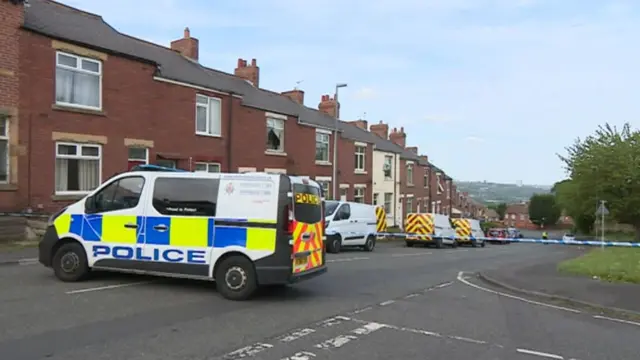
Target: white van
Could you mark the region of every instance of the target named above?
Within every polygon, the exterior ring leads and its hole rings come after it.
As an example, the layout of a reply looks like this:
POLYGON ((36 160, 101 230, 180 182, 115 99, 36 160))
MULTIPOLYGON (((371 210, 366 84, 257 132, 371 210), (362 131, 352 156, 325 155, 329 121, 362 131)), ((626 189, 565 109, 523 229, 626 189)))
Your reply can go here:
POLYGON ((434 225, 434 237, 436 242, 436 246, 438 246, 439 239, 441 239, 441 244, 448 245, 453 247, 457 247, 458 243, 455 239, 456 235, 456 231, 452 226, 450 221, 449 216, 441 214, 432 214, 434 225))
POLYGON ((376 226, 377 222, 376 213, 376 207, 372 205, 352 202, 338 201, 325 201, 325 222, 326 226, 325 233, 327 237, 327 252, 338 253, 342 247, 361 247, 366 251, 373 251, 376 239, 376 226))

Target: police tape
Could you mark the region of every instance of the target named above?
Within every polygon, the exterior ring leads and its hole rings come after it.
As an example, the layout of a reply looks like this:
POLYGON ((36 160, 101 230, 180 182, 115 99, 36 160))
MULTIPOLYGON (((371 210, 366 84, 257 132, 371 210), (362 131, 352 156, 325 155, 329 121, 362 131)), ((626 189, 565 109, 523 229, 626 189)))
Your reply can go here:
MULTIPOLYGON (((452 236, 447 237, 443 236, 431 236, 432 239, 461 240, 470 241, 474 240, 503 242, 526 243, 549 244, 572 245, 594 246, 617 247, 640 247, 640 243, 628 242, 604 241, 568 240, 555 240, 543 239, 521 238, 506 238, 484 237, 471 237, 463 239, 458 237, 452 236)), ((393 233, 377 233, 376 235, 380 237, 409 237, 426 236, 421 234, 393 233)))

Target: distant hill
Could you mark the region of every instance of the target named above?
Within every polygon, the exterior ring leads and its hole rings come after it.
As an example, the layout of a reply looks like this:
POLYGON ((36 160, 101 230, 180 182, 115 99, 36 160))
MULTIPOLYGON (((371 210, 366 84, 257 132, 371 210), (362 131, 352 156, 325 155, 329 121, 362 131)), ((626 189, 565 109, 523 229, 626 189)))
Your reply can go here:
POLYGON ((552 186, 528 185, 504 184, 485 182, 476 182, 456 181, 457 188, 459 192, 468 192, 471 198, 486 205, 504 202, 508 204, 512 203, 516 203, 529 200, 533 194, 540 193, 549 193, 552 186))

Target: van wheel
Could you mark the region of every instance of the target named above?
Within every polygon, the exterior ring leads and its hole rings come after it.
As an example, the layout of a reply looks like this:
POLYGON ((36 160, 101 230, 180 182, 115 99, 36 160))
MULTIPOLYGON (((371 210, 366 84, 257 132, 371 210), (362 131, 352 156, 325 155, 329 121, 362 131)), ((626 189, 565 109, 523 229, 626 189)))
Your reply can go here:
POLYGON ((368 252, 372 252, 374 250, 375 246, 375 237, 371 235, 367 238, 365 245, 364 246, 364 250, 368 252))
POLYGON ((251 261, 245 257, 236 255, 228 257, 222 261, 216 270, 215 276, 216 286, 219 293, 226 299, 239 301, 248 299, 254 294, 258 287, 257 278, 254 267, 251 261))
POLYGON ((457 240, 454 239, 451 245, 452 248, 456 248, 458 247, 458 243, 457 240))
POLYGON ((443 247, 443 243, 442 238, 439 238, 435 240, 435 247, 439 249, 443 247))
POLYGON ((474 249, 475 248, 478 246, 477 240, 473 239, 475 240, 471 240, 471 245, 474 249))
POLYGON ((486 243, 486 241, 482 241, 481 246, 483 249, 485 247, 486 243))
POLYGON ((87 257, 84 248, 79 243, 71 242, 61 246, 54 255, 52 262, 55 276, 60 280, 64 282, 73 282, 80 281, 86 277, 90 270, 88 266, 87 257))
POLYGON ((414 245, 414 243, 409 241, 406 241, 406 246, 409 247, 413 247, 414 245))
POLYGON ((341 237, 338 235, 334 236, 332 236, 329 241, 328 252, 336 254, 340 252, 341 248, 341 237))

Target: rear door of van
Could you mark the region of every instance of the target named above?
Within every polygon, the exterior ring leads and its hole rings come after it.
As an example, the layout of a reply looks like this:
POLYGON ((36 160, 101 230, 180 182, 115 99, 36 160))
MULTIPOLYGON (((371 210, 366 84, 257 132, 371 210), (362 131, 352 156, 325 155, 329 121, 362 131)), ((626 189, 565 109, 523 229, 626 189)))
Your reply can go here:
POLYGON ((321 190, 319 186, 314 183, 309 181, 305 181, 301 183, 292 181, 293 209, 293 218, 291 222, 292 230, 292 241, 293 273, 296 274, 308 271, 313 270, 324 265, 323 243, 324 221, 324 216, 321 199, 321 190))

